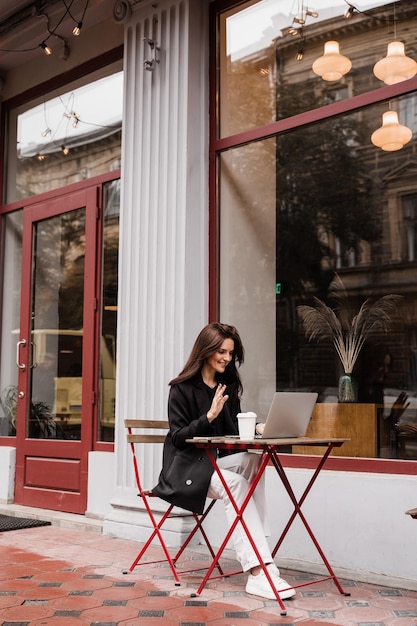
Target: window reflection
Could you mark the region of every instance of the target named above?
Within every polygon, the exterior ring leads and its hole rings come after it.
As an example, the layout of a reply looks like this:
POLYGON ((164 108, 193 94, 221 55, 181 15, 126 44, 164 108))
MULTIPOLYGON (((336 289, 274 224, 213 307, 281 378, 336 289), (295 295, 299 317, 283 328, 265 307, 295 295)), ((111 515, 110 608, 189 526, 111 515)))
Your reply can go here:
MULTIPOLYGON (((297 313, 299 304, 315 305, 315 297, 332 307, 331 286, 337 273, 346 294, 346 306, 355 315, 366 299, 374 300, 393 293, 401 296, 398 308, 392 315, 389 332, 378 331, 367 338, 353 370, 359 390, 358 403, 375 404, 377 455, 390 458, 417 458, 417 384, 416 365, 417 343, 416 242, 417 190, 413 157, 413 142, 396 152, 384 152, 371 144, 369 138, 382 105, 378 104, 356 112, 336 117, 221 154, 221 318, 233 321, 241 330, 249 354, 260 355, 245 364, 245 388, 248 404, 259 407, 260 416, 266 413, 274 389, 306 389, 319 392, 319 403, 336 403, 340 402, 338 385, 343 369, 332 342, 324 339, 308 341, 297 313), (276 347, 271 346, 271 336, 276 336, 276 347)), ((347 311, 340 300, 335 309, 343 316, 347 311)), ((391 104, 401 109, 401 98, 391 104)))
POLYGON ((235 134, 327 104, 384 87, 384 83, 375 76, 373 69, 376 62, 386 56, 388 43, 395 39, 405 43, 405 53, 413 59, 417 59, 413 24, 417 19, 414 0, 389 1, 377 0, 356 3, 343 0, 320 0, 314 4, 314 10, 309 9, 307 1, 295 3, 291 0, 263 0, 259 2, 249 1, 221 14, 219 22, 219 64, 220 68, 218 88, 220 93, 219 116, 219 135, 223 137, 235 134), (352 69, 338 80, 325 81, 312 70, 313 62, 324 54, 324 44, 329 41, 337 41, 341 53, 352 61, 352 69), (284 102, 280 96, 284 89, 298 91, 299 103, 295 109, 292 101, 284 102), (348 5, 356 8, 347 16, 348 5))
MULTIPOLYGON (((24 198, 62 187, 116 169, 120 168, 123 88, 123 72, 119 72, 45 100, 42 103, 17 113, 17 126, 16 149, 10 158, 8 189, 8 201, 24 198)), ((10 142, 15 144, 14 136, 10 142)))
POLYGON ((99 412, 98 439, 102 441, 114 441, 115 414, 116 362, 117 327, 118 266, 119 230, 120 202, 120 179, 104 185, 103 194, 103 210, 104 214, 103 231, 102 297, 101 328, 100 359, 99 369, 100 375, 99 412))
POLYGON ((31 400, 28 418, 28 436, 32 438, 81 439, 82 395, 84 279, 85 253, 85 208, 82 208, 35 223, 34 236, 32 298, 32 318, 31 341, 33 348, 31 374, 31 400))
POLYGON ((18 369, 16 365, 16 344, 18 340, 20 316, 21 271, 22 245, 23 211, 20 209, 9 214, 2 216, 1 230, 2 236, 1 245, 3 260, 2 291, 1 316, 2 322, 1 328, 0 387, 0 436, 16 436, 17 400, 17 387, 18 369))

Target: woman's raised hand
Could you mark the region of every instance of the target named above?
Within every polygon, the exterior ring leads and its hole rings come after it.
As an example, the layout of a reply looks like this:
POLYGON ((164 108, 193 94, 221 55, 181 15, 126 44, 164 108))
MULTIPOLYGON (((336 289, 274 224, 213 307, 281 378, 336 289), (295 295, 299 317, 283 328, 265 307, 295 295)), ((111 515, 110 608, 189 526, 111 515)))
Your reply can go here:
POLYGON ((223 407, 229 396, 224 394, 227 386, 223 384, 219 384, 216 389, 214 397, 210 408, 207 414, 207 418, 210 423, 217 418, 223 408, 223 407))

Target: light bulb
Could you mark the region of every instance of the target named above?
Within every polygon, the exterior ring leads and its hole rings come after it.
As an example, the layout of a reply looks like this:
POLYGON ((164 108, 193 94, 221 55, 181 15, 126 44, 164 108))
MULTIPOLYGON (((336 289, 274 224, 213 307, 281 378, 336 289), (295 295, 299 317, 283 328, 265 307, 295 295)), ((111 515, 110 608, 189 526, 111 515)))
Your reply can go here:
POLYGON ((348 8, 344 14, 344 18, 346 19, 350 19, 354 13, 355 12, 355 8, 351 5, 349 5, 348 8))
POLYGON ((79 21, 75 27, 74 27, 72 32, 74 36, 79 36, 83 25, 82 21, 79 21))
POLYGON ((46 55, 51 55, 52 53, 52 49, 44 42, 43 42, 39 44, 39 47, 41 47, 46 55))

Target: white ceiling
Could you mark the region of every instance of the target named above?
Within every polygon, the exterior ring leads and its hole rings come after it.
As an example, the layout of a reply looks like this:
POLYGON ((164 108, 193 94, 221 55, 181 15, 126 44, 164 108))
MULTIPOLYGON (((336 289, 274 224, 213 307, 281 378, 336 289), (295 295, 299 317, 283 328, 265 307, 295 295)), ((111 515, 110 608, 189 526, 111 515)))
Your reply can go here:
POLYGON ((16 66, 24 63, 40 54, 39 45, 42 41, 47 40, 47 44, 54 48, 58 46, 63 47, 62 37, 70 41, 72 37, 72 29, 81 18, 87 3, 87 7, 82 29, 87 30, 89 25, 96 24, 102 20, 110 17, 115 0, 81 0, 0 0, 0 75, 16 66), (51 35, 48 31, 48 25, 50 30, 58 36, 51 35), (67 7, 71 8, 69 13, 67 7))

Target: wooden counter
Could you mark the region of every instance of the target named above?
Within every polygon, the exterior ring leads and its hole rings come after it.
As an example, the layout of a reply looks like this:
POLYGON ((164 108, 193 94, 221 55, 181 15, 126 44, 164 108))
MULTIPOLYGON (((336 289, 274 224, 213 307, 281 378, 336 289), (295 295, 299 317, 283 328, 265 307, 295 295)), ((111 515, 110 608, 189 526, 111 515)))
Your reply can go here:
MULTIPOLYGON (((347 438, 351 439, 340 448, 335 448, 330 455, 335 456, 364 457, 373 458, 377 457, 377 438, 376 405, 372 404, 342 403, 316 403, 306 434, 307 437, 318 438, 324 437, 347 438)), ((323 454, 323 449, 314 450, 301 446, 293 446, 293 454, 323 454)))

